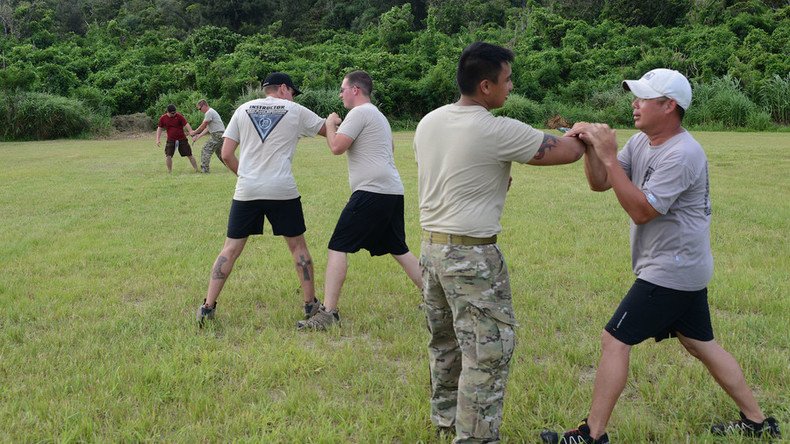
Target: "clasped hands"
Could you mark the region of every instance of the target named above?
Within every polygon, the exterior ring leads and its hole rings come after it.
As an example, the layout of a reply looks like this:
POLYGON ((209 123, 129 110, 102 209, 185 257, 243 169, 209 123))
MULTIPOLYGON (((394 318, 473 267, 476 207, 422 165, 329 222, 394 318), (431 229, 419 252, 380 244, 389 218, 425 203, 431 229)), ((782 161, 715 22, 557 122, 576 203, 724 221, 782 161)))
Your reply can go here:
POLYGON ((586 144, 587 150, 594 150, 594 152, 604 163, 615 162, 617 159, 617 150, 616 131, 603 123, 576 122, 570 130, 565 133, 564 137, 576 137, 586 144))

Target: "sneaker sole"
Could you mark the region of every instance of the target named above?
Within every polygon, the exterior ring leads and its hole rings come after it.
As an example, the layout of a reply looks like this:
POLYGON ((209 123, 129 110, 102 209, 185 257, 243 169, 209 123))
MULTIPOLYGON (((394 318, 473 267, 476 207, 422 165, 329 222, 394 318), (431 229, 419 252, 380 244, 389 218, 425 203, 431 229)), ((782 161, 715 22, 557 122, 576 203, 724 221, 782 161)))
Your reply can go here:
POLYGON ((545 430, 540 433, 541 442, 551 444, 557 444, 559 441, 559 436, 557 432, 552 431, 548 430, 545 430))

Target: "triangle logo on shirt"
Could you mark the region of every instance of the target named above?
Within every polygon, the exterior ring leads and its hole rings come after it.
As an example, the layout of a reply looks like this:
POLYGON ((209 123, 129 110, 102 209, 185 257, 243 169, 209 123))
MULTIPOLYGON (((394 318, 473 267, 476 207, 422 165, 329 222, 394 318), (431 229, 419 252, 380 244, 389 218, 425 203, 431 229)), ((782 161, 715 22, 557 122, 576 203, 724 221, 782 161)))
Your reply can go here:
POLYGON ((288 112, 286 109, 256 108, 251 108, 246 110, 247 113, 251 120, 263 143, 271 132, 288 112))

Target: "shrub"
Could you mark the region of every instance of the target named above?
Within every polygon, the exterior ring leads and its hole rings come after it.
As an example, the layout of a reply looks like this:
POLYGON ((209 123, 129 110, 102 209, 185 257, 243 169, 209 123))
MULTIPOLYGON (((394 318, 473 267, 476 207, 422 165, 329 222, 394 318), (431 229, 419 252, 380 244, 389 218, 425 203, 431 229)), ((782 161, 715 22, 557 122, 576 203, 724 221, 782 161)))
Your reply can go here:
POLYGON ((81 136, 93 132, 104 131, 109 125, 109 119, 94 114, 79 100, 56 96, 44 93, 0 91, 0 140, 43 140, 81 136))
POLYGON ((161 94, 158 98, 155 103, 150 106, 146 109, 146 113, 156 125, 161 115, 165 113, 168 104, 173 104, 177 107, 177 112, 183 115, 194 130, 203 120, 204 115, 195 108, 198 101, 204 98, 199 92, 191 90, 182 90, 177 92, 161 94))
POLYGON ((74 89, 71 92, 70 97, 81 101, 95 112, 109 117, 115 108, 115 104, 113 100, 109 95, 97 88, 85 85, 74 89))
POLYGON ((504 116, 519 120, 534 126, 541 127, 544 125, 547 115, 544 109, 540 104, 517 93, 511 93, 502 108, 493 111, 494 115, 500 116, 504 116))
POLYGON ((764 131, 770 129, 773 125, 770 114, 763 110, 752 110, 747 116, 747 122, 746 127, 751 130, 758 131, 764 131))
POLYGON ((320 116, 325 117, 333 112, 337 112, 342 118, 345 114, 345 110, 336 89, 313 89, 303 91, 303 94, 297 96, 295 101, 311 110, 320 116))
POLYGON ((698 85, 694 90, 694 98, 686 118, 686 124, 691 125, 715 126, 725 128, 731 128, 746 127, 751 117, 752 121, 757 124, 763 119, 757 115, 762 110, 743 93, 738 80, 729 76, 712 80, 712 82, 698 85))

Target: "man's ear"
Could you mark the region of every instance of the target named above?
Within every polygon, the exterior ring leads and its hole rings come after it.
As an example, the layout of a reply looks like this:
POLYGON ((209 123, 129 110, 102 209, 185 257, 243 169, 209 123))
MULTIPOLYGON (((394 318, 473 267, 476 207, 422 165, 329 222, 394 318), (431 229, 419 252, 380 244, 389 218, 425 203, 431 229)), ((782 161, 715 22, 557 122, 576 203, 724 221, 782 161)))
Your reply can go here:
POLYGON ((664 102, 666 109, 665 114, 669 114, 675 111, 675 110, 678 106, 677 102, 675 100, 670 98, 664 102))
POLYGON ((487 95, 490 91, 491 83, 491 81, 487 79, 483 79, 479 84, 480 90, 483 94, 487 95))

